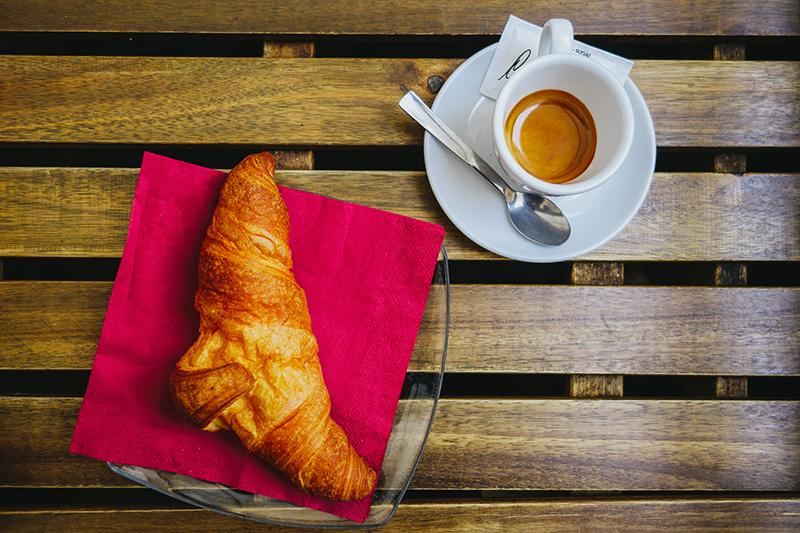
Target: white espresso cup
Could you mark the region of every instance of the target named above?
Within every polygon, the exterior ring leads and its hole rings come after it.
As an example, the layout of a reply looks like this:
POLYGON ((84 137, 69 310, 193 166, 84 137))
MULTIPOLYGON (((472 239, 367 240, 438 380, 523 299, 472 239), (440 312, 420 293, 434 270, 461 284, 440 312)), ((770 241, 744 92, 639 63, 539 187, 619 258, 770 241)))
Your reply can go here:
POLYGON ((601 185, 614 175, 627 156, 633 140, 634 114, 630 100, 620 81, 605 67, 593 60, 573 53, 573 31, 571 23, 564 19, 552 19, 543 26, 537 57, 515 72, 500 90, 492 116, 492 133, 496 157, 509 177, 523 189, 550 196, 563 196, 584 193, 601 185), (523 121, 518 117, 512 126, 506 124, 515 107, 524 108, 544 95, 562 96, 564 92, 574 97, 563 101, 541 99, 541 104, 534 104, 536 112, 530 112, 523 121), (569 115, 569 108, 576 98, 583 106, 575 105, 583 114, 577 117, 569 115), (570 170, 559 175, 542 171, 542 167, 559 169, 562 164, 570 170), (516 158, 507 139, 507 128, 514 129, 512 144, 517 143, 516 158), (594 136, 582 118, 588 110, 594 125, 594 136), (590 160, 586 161, 592 143, 594 147, 590 160), (525 146, 530 147, 530 159, 526 155, 525 146), (573 128, 584 128, 577 134, 573 128))

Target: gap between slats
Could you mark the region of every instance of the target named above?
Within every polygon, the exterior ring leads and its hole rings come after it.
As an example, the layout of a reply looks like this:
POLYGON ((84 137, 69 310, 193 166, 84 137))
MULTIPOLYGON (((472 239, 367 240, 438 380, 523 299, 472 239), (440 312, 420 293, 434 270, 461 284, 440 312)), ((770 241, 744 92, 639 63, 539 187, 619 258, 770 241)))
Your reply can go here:
MULTIPOLYGON (((444 377, 441 397, 452 399, 475 397, 506 399, 563 399, 569 397, 603 397, 598 394, 578 394, 571 389, 573 375, 563 374, 473 373, 447 371, 444 377)), ((623 397, 628 399, 679 400, 693 399, 742 398, 743 394, 720 394, 719 377, 703 375, 651 375, 630 374, 618 376, 624 379, 623 397)), ((90 370, 49 370, 7 369, 0 371, 0 396, 41 396, 84 397, 89 379, 90 370)), ((747 398, 754 400, 775 400, 800 401, 800 376, 747 376, 747 398)), ((419 380, 419 373, 412 370, 406 379, 400 398, 408 399, 412 382, 419 380)))
MULTIPOLYGON (((405 498, 393 520, 379 530, 385 533, 402 533, 424 529, 433 533, 460 532, 505 533, 540 531, 585 531, 608 532, 693 533, 699 530, 742 530, 754 533, 795 533, 800 527, 800 499, 770 496, 711 498, 702 496, 684 497, 670 495, 663 499, 655 495, 648 498, 582 499, 552 496, 546 501, 531 501, 523 495, 504 501, 452 501, 416 502, 405 498)), ((49 506, 46 511, 26 509, 0 510, 0 518, 8 533, 36 531, 43 533, 58 533, 92 530, 182 532, 189 530, 201 533, 215 533, 220 531, 265 532, 264 525, 197 509, 176 509, 164 504, 144 511, 129 505, 122 510, 100 506, 77 509, 49 506)))

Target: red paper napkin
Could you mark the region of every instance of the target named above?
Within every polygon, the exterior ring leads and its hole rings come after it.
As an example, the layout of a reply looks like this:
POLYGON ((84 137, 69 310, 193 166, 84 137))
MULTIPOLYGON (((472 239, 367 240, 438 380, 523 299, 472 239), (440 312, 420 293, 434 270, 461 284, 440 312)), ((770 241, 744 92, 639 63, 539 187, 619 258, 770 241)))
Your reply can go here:
MULTIPOLYGON (((306 495, 263 461, 249 454, 233 432, 208 433, 194 428, 179 417, 168 394, 168 377, 178 359, 198 337, 199 316, 192 305, 198 285, 197 267, 199 252, 226 174, 152 154, 145 154, 134 199, 129 232, 70 451, 107 461, 172 471, 306 506, 363 523, 368 514, 372 496, 358 502, 331 503, 306 495)), ((305 289, 324 376, 332 401, 332 415, 370 465, 379 471, 444 234, 443 227, 386 212, 282 187, 281 191, 290 217, 290 243, 297 282, 305 289)))

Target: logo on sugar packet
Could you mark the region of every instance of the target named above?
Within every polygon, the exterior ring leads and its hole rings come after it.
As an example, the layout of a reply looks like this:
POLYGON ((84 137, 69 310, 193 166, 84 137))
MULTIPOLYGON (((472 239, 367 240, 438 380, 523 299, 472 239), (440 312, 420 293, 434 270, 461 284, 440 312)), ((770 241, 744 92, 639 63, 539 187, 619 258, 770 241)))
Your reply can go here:
MULTIPOLYGON (((517 70, 523 66, 531 57, 533 53, 531 48, 527 48, 521 52, 508 69, 497 81, 507 80, 512 72, 517 70)), ((573 52, 587 58, 592 58, 592 53, 588 51, 575 48, 573 48, 573 52)))
MULTIPOLYGON (((490 65, 480 87, 480 93, 488 98, 496 99, 500 89, 513 73, 529 61, 537 57, 538 44, 542 28, 511 15, 504 29, 490 65)), ((574 40, 573 53, 596 61, 608 68, 622 84, 625 80, 634 65, 632 61, 574 40)))

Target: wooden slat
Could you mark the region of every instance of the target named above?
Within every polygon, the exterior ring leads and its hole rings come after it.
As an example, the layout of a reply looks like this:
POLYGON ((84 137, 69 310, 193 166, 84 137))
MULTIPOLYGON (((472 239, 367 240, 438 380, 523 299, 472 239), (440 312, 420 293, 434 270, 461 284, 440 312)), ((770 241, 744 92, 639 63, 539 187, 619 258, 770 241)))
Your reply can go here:
MULTIPOLYGON (((433 428, 411 486, 416 489, 633 490, 797 490, 800 477, 800 402, 737 401, 531 400, 442 400, 439 404, 433 428)), ((129 481, 110 472, 105 463, 69 454, 68 449, 81 400, 77 398, 39 398, 3 397, 0 404, 4 429, 0 436, 0 486, 86 487, 91 486, 132 486, 129 481)))
POLYGON ((531 372, 614 374, 652 373, 743 375, 800 373, 800 339, 796 334, 800 316, 800 290, 686 288, 610 287, 526 287, 473 285, 457 287, 452 292, 448 370, 467 372, 497 371, 503 368, 531 372))
POLYGON ((800 175, 751 175, 709 174, 657 174, 643 206, 629 225, 607 245, 586 256, 591 259, 620 260, 661 260, 736 261, 784 259, 789 260, 800 260, 800 175), (782 192, 774 196, 769 192, 773 187, 782 192))
MULTIPOLYGON (((403 502, 390 522, 379 530, 385 533, 401 533, 424 530, 434 533, 469 532, 492 533, 574 531, 650 533, 673 533, 717 530, 724 531, 746 531, 750 533, 795 533, 800 527, 800 499, 783 499, 736 498, 714 499, 692 498, 675 500, 641 499, 589 500, 569 499, 535 502, 522 499, 499 502, 433 502, 429 503, 403 502)), ((6 533, 24 532, 59 533, 112 530, 120 533, 158 531, 163 533, 192 531, 198 533, 226 531, 272 533, 291 533, 297 529, 265 525, 199 509, 154 508, 145 510, 96 508, 92 509, 51 509, 44 510, 0 510, 0 519, 6 533)))
MULTIPOLYGON (((646 201, 630 225, 608 244, 582 258, 605 260, 678 260, 703 261, 800 260, 800 174, 720 174, 658 173, 655 177, 646 201)), ((132 169, 88 169, 0 168, 0 256, 65 256, 120 257, 124 246, 137 172, 132 169)), ((450 223, 433 197, 425 174, 420 172, 281 171, 275 177, 282 185, 386 210, 444 225, 446 230, 445 246, 451 259, 495 259, 499 257, 474 244, 450 223)))
POLYGON ((447 401, 438 412, 425 454, 415 477, 415 484, 437 488, 456 487, 597 490, 797 490, 800 470, 800 406, 796 403, 689 401, 574 400, 508 401, 447 401))
POLYGON ((425 96, 428 76, 447 74, 457 66, 458 60, 279 58, 144 58, 0 56, 0 142, 180 143, 226 145, 230 144, 285 145, 398 145, 419 143, 423 135, 396 104, 405 92, 412 89, 425 96))
MULTIPOLYGON (((235 144, 325 146, 411 145, 421 143, 422 129, 396 105, 405 92, 413 89, 430 101, 434 97, 427 90, 427 79, 434 74, 445 77, 462 61, 457 59, 203 58, 155 58, 0 56, 0 142, 202 144, 235 144)), ((652 111, 658 146, 743 147, 800 147, 800 97, 796 89, 800 81, 800 64, 794 62, 664 61, 638 60, 631 74, 652 111)))
POLYGON ((0 255, 44 256, 53 255, 78 256, 120 256, 127 235, 138 170, 110 169, 83 169, 56 168, 38 169, 2 168, 0 174, 0 255))
POLYGON ((113 283, 105 282, 54 283, 50 282, 6 282, 0 284, 0 369, 90 369, 94 358, 113 283))
POLYGON ((579 33, 658 35, 795 35, 800 34, 800 10, 794 0, 773 0, 767 3, 754 3, 747 0, 728 1, 723 7, 715 3, 673 2, 665 3, 654 0, 635 0, 584 2, 574 0, 554 4, 545 0, 498 2, 484 2, 478 10, 470 0, 454 0, 445 6, 433 6, 421 1, 394 2, 366 0, 330 0, 324 10, 317 9, 318 4, 310 0, 296 0, 281 2, 195 0, 190 10, 178 1, 152 2, 121 0, 110 3, 94 0, 25 1, 1 0, 0 31, 129 32, 177 32, 239 34, 304 34, 472 35, 499 34, 510 13, 539 24, 551 18, 569 14, 579 33))
POLYGON ((69 453, 69 447, 76 424, 82 398, 26 398, 0 397, 0 411, 4 416, 0 433, 1 462, 12 470, 0 475, 0 486, 56 486, 88 487, 101 486, 131 487, 137 485, 112 473, 106 463, 69 453), (70 481, 71 476, 78 476, 74 482, 70 481))
MULTIPOLYGON (((447 370, 451 372, 603 374, 787 375, 800 375, 800 338, 796 335, 800 317, 800 289, 762 289, 603 287, 455 285, 451 287, 451 310, 447 370)), ((108 282, 0 282, 0 369, 90 369, 112 284, 108 282)), ((422 363, 412 362, 412 370, 427 370, 422 363)))
POLYGON ((722 61, 670 62, 665 63, 638 61, 630 75, 640 88, 651 111, 656 131, 656 141, 659 146, 698 146, 709 147, 742 146, 800 146, 800 127, 797 86, 800 82, 800 63, 771 63, 722 61), (764 119, 754 119, 754 113, 764 113, 764 119), (785 105, 793 105, 793 109, 779 109, 785 105), (756 139, 764 133, 770 138, 756 139), (768 124, 774 119, 776 124, 768 124))

